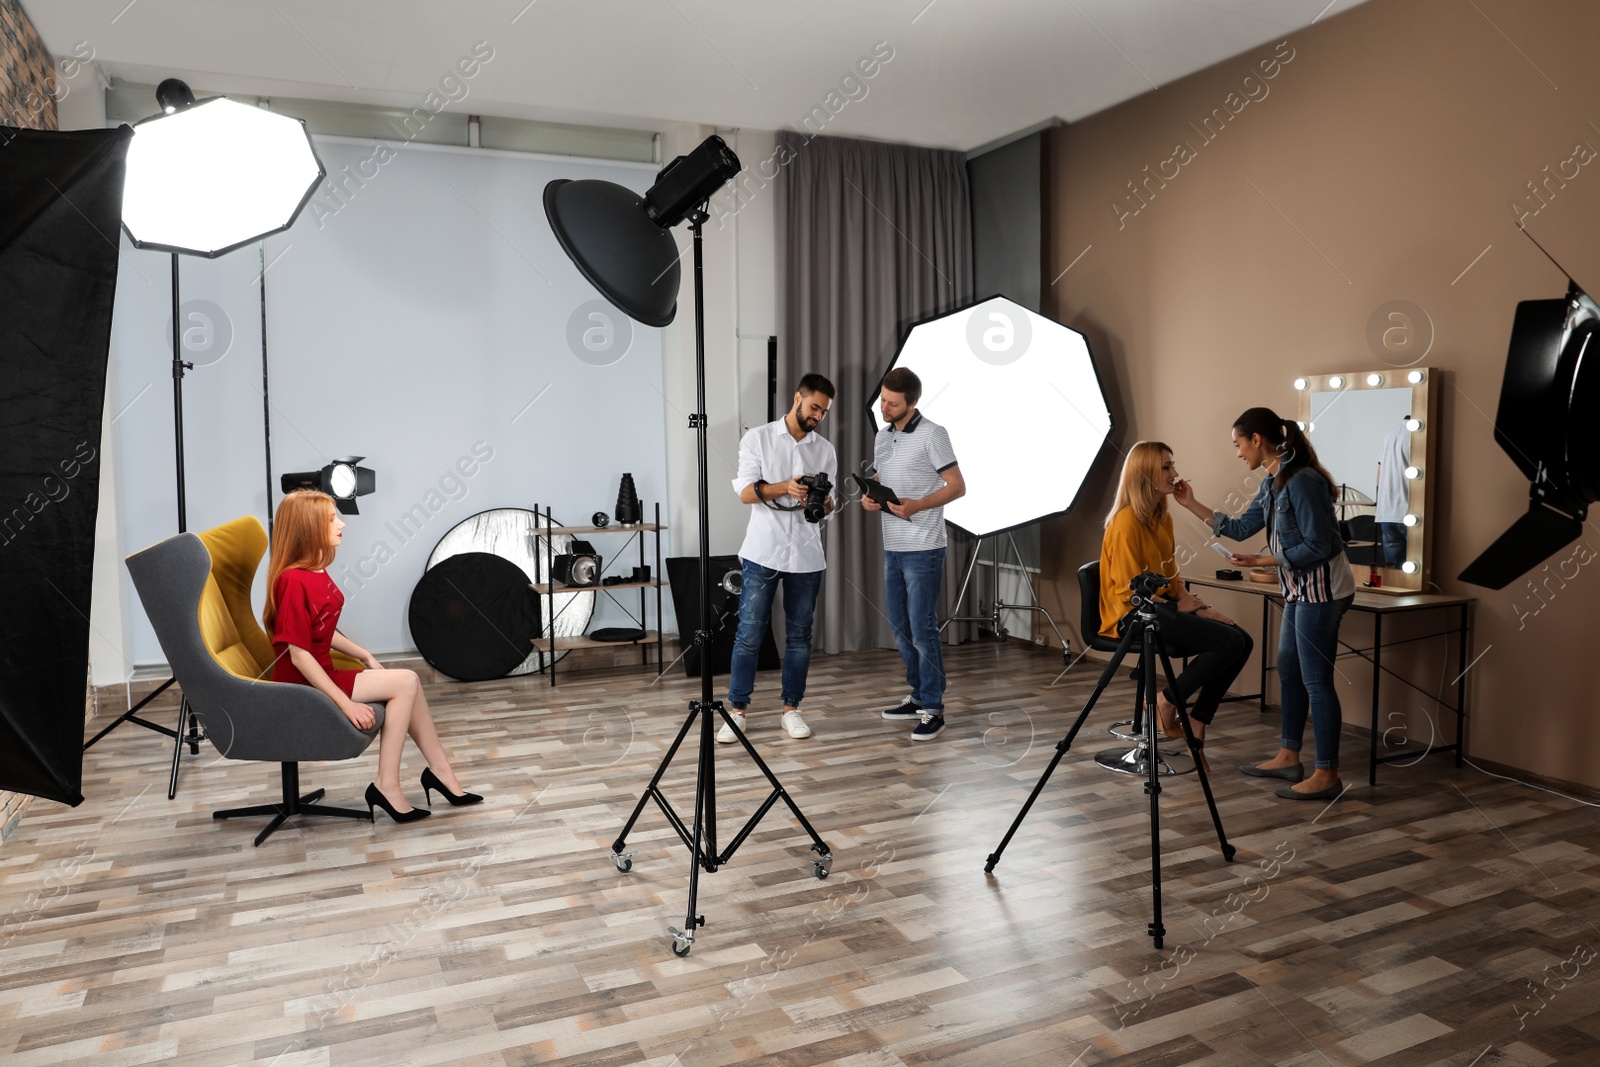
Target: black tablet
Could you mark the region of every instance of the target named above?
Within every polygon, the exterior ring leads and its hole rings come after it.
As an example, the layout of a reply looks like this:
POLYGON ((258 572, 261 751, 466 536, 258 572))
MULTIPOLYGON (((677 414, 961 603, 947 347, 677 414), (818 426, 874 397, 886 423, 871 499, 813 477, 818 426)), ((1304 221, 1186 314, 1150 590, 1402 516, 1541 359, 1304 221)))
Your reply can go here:
POLYGON ((857 474, 851 474, 852 478, 863 495, 868 496, 880 505, 897 504, 902 503, 894 491, 876 480, 857 474))

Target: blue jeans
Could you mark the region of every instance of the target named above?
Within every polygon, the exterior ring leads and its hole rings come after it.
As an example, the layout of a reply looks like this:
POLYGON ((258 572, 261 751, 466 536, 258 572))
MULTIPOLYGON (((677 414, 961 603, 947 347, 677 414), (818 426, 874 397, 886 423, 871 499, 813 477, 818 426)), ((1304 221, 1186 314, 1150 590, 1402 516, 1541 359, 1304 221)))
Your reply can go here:
POLYGON ((1407 529, 1402 523, 1390 522, 1375 523, 1380 535, 1381 552, 1377 555, 1384 566, 1397 568, 1406 560, 1407 546, 1407 529))
POLYGON ((1353 602, 1353 595, 1336 601, 1316 603, 1293 601, 1285 603, 1277 659, 1281 691, 1282 747, 1297 752, 1301 750, 1308 709, 1313 723, 1317 769, 1338 769, 1342 710, 1333 679, 1340 621, 1353 602))
POLYGON ((779 571, 742 559, 742 584, 738 627, 731 660, 728 702, 737 711, 748 707, 763 637, 769 632, 773 599, 780 583, 784 589, 786 638, 782 672, 782 700, 785 707, 798 708, 805 691, 812 646, 812 626, 816 601, 822 584, 823 571, 796 573, 779 571))
POLYGON ((941 637, 936 612, 941 587, 946 549, 940 548, 920 551, 885 551, 886 610, 901 655, 906 665, 906 679, 913 698, 924 710, 942 712, 946 679, 943 666, 941 637))

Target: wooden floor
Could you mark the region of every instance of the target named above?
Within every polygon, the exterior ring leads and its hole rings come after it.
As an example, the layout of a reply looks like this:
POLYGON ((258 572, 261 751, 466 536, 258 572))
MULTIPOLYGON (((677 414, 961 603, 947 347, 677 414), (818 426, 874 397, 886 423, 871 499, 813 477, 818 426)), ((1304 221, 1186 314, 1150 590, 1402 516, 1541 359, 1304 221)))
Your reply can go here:
MULTIPOLYGON (((82 807, 36 803, 0 854, 0 1062, 9 1067, 63 1064, 636 1064, 1045 1065, 1600 1064, 1600 824, 1595 809, 1452 766, 1440 755, 1385 770, 1373 791, 1354 766, 1365 751, 1347 736, 1347 794, 1332 807, 1284 801, 1234 768, 1272 750, 1277 729, 1247 705, 1223 709, 1210 744, 1218 803, 1238 860, 1224 863, 1195 777, 1175 779, 1162 797, 1166 951, 1152 949, 1148 804, 1139 781, 1097 769, 1089 759, 1132 696, 1117 682, 992 875, 982 868, 1092 687, 1095 669, 1082 664, 1052 689, 1059 663, 1050 655, 982 643, 950 652, 950 727, 927 745, 877 713, 900 696, 892 652, 815 658, 806 708, 816 736, 792 742, 758 703, 750 735, 836 855, 831 878, 815 879, 805 837, 780 802, 722 871, 701 877, 702 930, 688 958, 674 957, 665 928, 685 921, 688 854, 652 805, 631 837, 633 871, 618 873, 609 847, 684 717, 699 683, 638 673, 566 674, 554 692, 539 677, 429 688, 464 781, 489 799, 411 826, 313 818, 252 848, 259 820, 213 822, 212 809, 276 799, 275 767, 187 755, 177 800, 165 798, 169 745, 127 725, 88 753, 82 807)), ((766 792, 738 750, 718 747, 723 844, 766 792)), ((331 803, 357 804, 376 755, 302 768, 304 787, 326 786, 331 803)), ((667 778, 668 791, 690 810, 692 750, 667 778)), ((419 804, 421 759, 408 748, 405 776, 419 804)), ((756 700, 776 697, 776 675, 760 676, 756 700)))

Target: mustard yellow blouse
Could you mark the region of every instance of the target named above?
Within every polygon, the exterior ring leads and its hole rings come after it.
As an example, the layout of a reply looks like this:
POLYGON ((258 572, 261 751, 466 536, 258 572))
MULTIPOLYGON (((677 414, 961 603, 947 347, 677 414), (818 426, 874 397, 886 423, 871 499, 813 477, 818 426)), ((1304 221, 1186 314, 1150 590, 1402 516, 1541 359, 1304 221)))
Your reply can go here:
POLYGON ((1100 613, 1103 636, 1117 639, 1117 623, 1131 608, 1130 581, 1139 574, 1148 571, 1172 576, 1172 580, 1162 595, 1174 601, 1183 596, 1184 588, 1175 558, 1175 540, 1170 512, 1152 527, 1138 522, 1132 508, 1124 507, 1116 513, 1105 531, 1100 560, 1100 613))

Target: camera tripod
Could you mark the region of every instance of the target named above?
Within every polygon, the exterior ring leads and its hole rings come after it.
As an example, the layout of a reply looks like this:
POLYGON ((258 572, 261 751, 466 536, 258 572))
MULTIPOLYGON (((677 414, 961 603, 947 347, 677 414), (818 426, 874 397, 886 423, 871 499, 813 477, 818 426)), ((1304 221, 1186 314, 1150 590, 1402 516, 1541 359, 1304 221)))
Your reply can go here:
MULTIPOLYGON (((1160 619, 1149 597, 1135 594, 1134 616, 1126 628, 1116 652, 1068 733, 1057 745, 1055 754, 995 851, 986 858, 985 873, 992 872, 1018 829, 1124 660, 1137 642, 1141 658, 1139 668, 1144 674, 1144 734, 1148 752, 1156 755, 1158 746, 1156 664, 1158 657, 1168 685, 1177 693, 1173 669, 1160 633, 1160 619)), ((1157 950, 1164 947, 1165 929, 1162 920, 1161 883, 1161 846, 1159 836, 1159 798, 1162 791, 1159 758, 1146 758, 1148 780, 1144 789, 1150 798, 1151 872, 1154 916, 1147 928, 1157 950)), ((1228 843, 1183 700, 1177 700, 1177 717, 1195 759, 1196 769, 1225 861, 1232 862, 1236 849, 1228 843)))
POLYGON ((625 851, 627 838, 649 799, 654 799, 691 854, 687 913, 684 928, 668 927, 674 955, 684 957, 692 951, 697 927, 705 925, 705 917, 696 914, 700 870, 712 874, 725 865, 775 803, 781 798, 813 842, 813 873, 817 879, 826 879, 833 865, 830 850, 721 704, 714 697, 711 659, 709 559, 709 506, 702 263, 702 224, 710 218, 704 203, 689 216, 693 238, 697 395, 697 412, 689 417, 690 428, 697 430, 699 546, 699 617, 702 623, 692 638, 700 650, 700 700, 691 701, 689 714, 613 845, 612 858, 619 873, 631 870, 633 853, 625 851), (716 841, 715 734, 719 718, 727 724, 773 789, 724 851, 718 853, 716 841), (669 803, 659 784, 690 730, 698 722, 699 730, 695 801, 692 831, 669 803))

